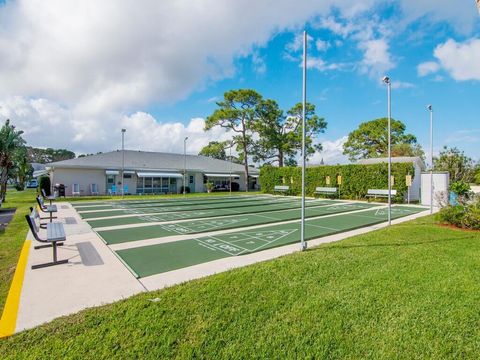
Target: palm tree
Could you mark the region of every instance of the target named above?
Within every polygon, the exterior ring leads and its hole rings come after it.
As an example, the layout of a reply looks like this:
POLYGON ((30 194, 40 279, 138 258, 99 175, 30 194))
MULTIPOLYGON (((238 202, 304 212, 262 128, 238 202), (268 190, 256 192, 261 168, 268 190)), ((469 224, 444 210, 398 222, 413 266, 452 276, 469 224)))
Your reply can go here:
POLYGON ((15 129, 15 126, 11 125, 8 118, 0 130, 0 166, 1 170, 0 177, 0 200, 1 202, 5 201, 9 171, 14 165, 14 158, 16 153, 19 148, 25 146, 25 141, 22 137, 23 131, 15 129))

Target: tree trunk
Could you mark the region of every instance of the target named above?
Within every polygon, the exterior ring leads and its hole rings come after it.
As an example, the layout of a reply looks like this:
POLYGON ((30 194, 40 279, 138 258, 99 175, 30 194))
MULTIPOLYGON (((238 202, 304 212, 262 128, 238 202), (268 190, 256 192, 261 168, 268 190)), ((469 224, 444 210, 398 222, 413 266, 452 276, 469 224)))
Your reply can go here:
POLYGON ((278 159, 279 167, 283 167, 284 165, 284 155, 282 151, 279 151, 278 155, 278 159))
POLYGON ((246 149, 246 146, 244 146, 244 157, 245 175, 245 191, 248 192, 248 178, 249 174, 248 163, 248 153, 246 149))
POLYGON ((0 197, 2 204, 5 200, 6 196, 7 185, 8 177, 8 168, 4 167, 3 167, 1 172, 0 181, 0 197))

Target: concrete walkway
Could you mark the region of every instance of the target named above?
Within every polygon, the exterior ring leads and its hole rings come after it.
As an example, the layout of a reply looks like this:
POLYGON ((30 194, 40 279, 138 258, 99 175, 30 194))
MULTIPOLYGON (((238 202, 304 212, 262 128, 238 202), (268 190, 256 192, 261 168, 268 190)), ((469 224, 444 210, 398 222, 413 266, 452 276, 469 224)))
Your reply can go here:
MULTIPOLYGON (((59 203, 59 215, 57 221, 64 222, 67 238, 64 246, 59 248, 59 259, 69 259, 69 264, 33 270, 30 265, 51 261, 52 249, 33 250, 33 243, 30 248, 20 300, 16 325, 16 332, 34 327, 58 317, 75 313, 86 308, 114 302, 144 291, 152 291, 183 282, 274 258, 299 251, 299 244, 289 245, 240 256, 226 258, 140 279, 136 279, 115 254, 79 216, 69 203, 59 203)), ((336 241, 358 234, 369 232, 386 226, 386 223, 308 241, 308 246, 312 247, 324 243, 336 241)), ((399 223, 430 214, 428 210, 420 213, 392 221, 393 224, 399 223)), ((29 233, 26 240, 33 240, 33 236, 29 233)))

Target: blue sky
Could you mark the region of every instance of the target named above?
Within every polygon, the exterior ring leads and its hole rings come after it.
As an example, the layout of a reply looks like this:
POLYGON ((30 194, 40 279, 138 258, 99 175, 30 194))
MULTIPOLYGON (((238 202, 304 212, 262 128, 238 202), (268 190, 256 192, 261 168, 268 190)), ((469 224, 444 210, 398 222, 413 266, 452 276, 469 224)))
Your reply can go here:
POLYGON ((119 128, 127 127, 127 146, 136 149, 176 152, 181 150, 183 136, 190 136, 189 152, 195 153, 209 141, 229 138, 229 134, 218 129, 205 135, 202 130, 203 119, 215 111, 215 101, 230 89, 253 88, 267 98, 275 99, 285 111, 301 100, 301 35, 304 28, 309 34, 308 100, 316 105, 318 114, 327 120, 328 128, 320 138, 325 146, 324 153, 315 154, 313 161, 344 162, 340 147, 346 135, 361 122, 386 116, 386 90, 380 79, 386 73, 392 78, 392 112, 394 118, 402 120, 428 151, 429 116, 425 105, 432 103, 435 116, 435 151, 445 145, 458 147, 475 159, 480 159, 480 125, 478 109, 480 90, 480 18, 473 1, 454 2, 445 0, 416 2, 412 0, 385 2, 372 0, 308 1, 298 4, 292 1, 234 1, 220 4, 205 0, 193 5, 187 1, 145 2, 142 6, 126 0, 101 4, 88 1, 81 5, 68 1, 58 2, 12 1, 0 6, 0 75, 4 80, 0 85, 0 116, 9 118, 25 131, 27 140, 34 145, 66 147, 78 152, 94 152, 118 148, 119 128))

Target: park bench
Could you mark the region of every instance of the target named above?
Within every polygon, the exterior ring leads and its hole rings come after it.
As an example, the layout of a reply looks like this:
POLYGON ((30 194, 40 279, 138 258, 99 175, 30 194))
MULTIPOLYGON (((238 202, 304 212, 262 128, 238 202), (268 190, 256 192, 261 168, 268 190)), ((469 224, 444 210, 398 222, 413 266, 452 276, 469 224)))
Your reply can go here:
POLYGON ((25 215, 25 216, 30 229, 35 240, 41 243, 46 243, 46 245, 42 245, 34 246, 34 249, 39 249, 51 247, 53 248, 53 260, 54 261, 40 264, 32 265, 31 269, 36 269, 46 267, 68 263, 68 259, 64 260, 57 260, 57 247, 63 245, 63 242, 66 241, 66 237, 63 225, 62 223, 55 223, 51 222, 47 224, 47 229, 46 227, 47 235, 45 239, 39 236, 40 227, 37 221, 39 218, 33 213, 25 215))
POLYGON ((56 196, 52 195, 47 196, 45 191, 46 190, 42 188, 41 191, 44 199, 49 200, 50 204, 51 205, 52 205, 52 201, 55 200, 56 200, 56 196))
MULTIPOLYGON (((58 210, 56 205, 45 205, 44 203, 44 199, 39 194, 36 198, 38 204, 41 211, 45 213, 48 213, 50 221, 51 223, 54 218, 58 218, 55 216, 53 216, 53 213, 56 213, 58 210)), ((44 219, 46 218, 42 218, 40 219, 44 219)))
POLYGON ((334 195, 336 195, 338 190, 336 187, 316 187, 315 192, 315 194, 334 195))
MULTIPOLYGON (((388 198, 388 189, 368 189, 366 197, 369 198, 369 197, 373 197, 376 199, 377 197, 384 198, 388 198)), ((397 191, 393 189, 391 191, 391 195, 392 197, 396 195, 397 191)))
POLYGON ((289 190, 289 186, 281 185, 276 185, 278 186, 274 186, 274 193, 284 193, 284 194, 288 192, 289 190))

